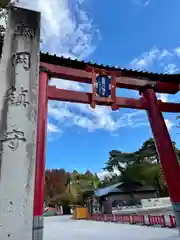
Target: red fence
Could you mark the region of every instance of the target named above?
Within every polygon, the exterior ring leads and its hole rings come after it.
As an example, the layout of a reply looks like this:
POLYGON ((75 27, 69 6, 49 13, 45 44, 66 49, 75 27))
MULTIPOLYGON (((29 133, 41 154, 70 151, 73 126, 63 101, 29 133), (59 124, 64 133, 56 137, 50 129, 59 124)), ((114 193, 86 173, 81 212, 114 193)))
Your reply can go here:
POLYGON ((145 225, 145 217, 142 215, 135 215, 131 217, 131 223, 134 224, 138 224, 145 225))
POLYGON ((170 223, 170 227, 176 227, 176 220, 175 216, 169 215, 170 223))
POLYGON ((149 223, 149 225, 152 225, 150 226, 154 225, 158 225, 162 227, 165 227, 166 225, 165 216, 164 215, 160 216, 155 216, 149 215, 148 217, 149 223))
POLYGON ((113 222, 114 220, 114 219, 113 215, 104 215, 104 220, 107 222, 113 222))
POLYGON ((124 223, 135 224, 151 226, 155 226, 168 227, 175 228, 176 226, 176 220, 174 216, 170 215, 166 217, 164 215, 156 216, 152 215, 148 215, 147 217, 143 215, 135 215, 131 216, 127 215, 111 214, 106 215, 104 214, 95 214, 91 216, 90 215, 89 220, 99 221, 110 222, 124 223))
POLYGON ((116 222, 127 223, 131 223, 131 217, 127 215, 115 215, 115 217, 114 217, 116 222))

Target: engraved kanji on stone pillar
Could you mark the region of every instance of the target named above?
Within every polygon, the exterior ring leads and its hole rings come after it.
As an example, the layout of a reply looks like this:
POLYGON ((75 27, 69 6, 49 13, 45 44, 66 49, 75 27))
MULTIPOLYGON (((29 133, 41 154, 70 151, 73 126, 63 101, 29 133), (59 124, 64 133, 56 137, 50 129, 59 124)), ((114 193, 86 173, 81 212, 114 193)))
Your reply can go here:
POLYGON ((26 140, 24 132, 16 129, 11 130, 13 131, 5 132, 3 137, 4 138, 0 139, 0 141, 5 142, 9 143, 8 144, 8 147, 13 151, 17 150, 18 146, 19 146, 20 142, 25 142, 26 140))
POLYGON ((23 68, 27 71, 30 70, 30 53, 28 52, 18 52, 14 54, 13 53, 12 59, 12 63, 15 68, 17 64, 21 64, 23 68))
POLYGON ((8 102, 13 105, 17 105, 15 106, 21 105, 25 107, 27 107, 29 103, 29 101, 27 99, 28 90, 26 88, 25 90, 23 86, 21 86, 19 94, 18 92, 17 92, 15 87, 10 87, 12 88, 8 89, 7 96, 8 102))
POLYGON ((34 29, 30 26, 25 23, 23 23, 25 22, 21 20, 19 23, 18 25, 17 23, 14 33, 14 37, 18 36, 31 37, 31 38, 34 37, 34 29))
POLYGON ((23 239, 32 240, 33 218, 34 181, 35 172, 36 150, 37 111, 39 72, 40 20, 40 13, 15 7, 9 10, 7 29, 5 35, 0 68, 1 79, 0 94, 0 196, 6 196, 0 199, 0 239, 5 240, 11 239, 16 240, 23 239))

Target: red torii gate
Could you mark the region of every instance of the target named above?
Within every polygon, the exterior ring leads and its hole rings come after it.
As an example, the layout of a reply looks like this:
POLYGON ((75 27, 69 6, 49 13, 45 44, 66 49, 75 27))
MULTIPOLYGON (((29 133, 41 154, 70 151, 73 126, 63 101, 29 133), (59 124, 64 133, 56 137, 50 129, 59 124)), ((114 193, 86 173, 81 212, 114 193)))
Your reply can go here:
POLYGON ((39 96, 38 109, 37 149, 36 156, 35 192, 34 199, 34 216, 43 216, 44 190, 45 160, 45 151, 47 116, 47 106, 48 100, 54 100, 90 104, 94 109, 96 104, 99 105, 111 106, 114 111, 120 108, 129 108, 146 110, 152 130, 157 149, 168 186, 173 207, 176 215, 178 226, 179 228, 180 218, 180 172, 178 162, 165 122, 162 115, 162 112, 180 112, 180 104, 176 103, 164 103, 156 98, 156 92, 161 93, 175 94, 179 91, 180 75, 157 74, 141 72, 94 64, 73 60, 41 53, 40 57, 41 62, 40 65, 39 96), (48 82, 51 77, 64 79, 84 83, 92 84, 92 93, 88 93, 69 90, 59 89, 54 86, 49 86, 48 82), (96 79, 95 73, 104 74, 112 76, 112 83, 114 87, 111 88, 111 99, 96 96, 95 84, 96 79), (116 96, 116 87, 137 90, 139 91, 141 96, 139 99, 123 98, 116 96))

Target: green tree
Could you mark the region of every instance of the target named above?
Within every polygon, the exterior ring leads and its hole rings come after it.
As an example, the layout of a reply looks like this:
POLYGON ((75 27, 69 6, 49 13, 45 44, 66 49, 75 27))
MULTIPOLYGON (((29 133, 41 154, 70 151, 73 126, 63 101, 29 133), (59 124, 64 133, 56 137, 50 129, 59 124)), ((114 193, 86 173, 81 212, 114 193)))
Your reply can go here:
POLYGON ((5 9, 6 9, 11 6, 16 5, 14 4, 19 3, 19 0, 0 0, 0 8, 5 9))
POLYGON ((19 0, 0 0, 0 18, 1 22, 0 29, 0 38, 1 42, 5 33, 5 31, 7 20, 7 16, 8 8, 15 5, 15 4, 19 2, 19 0))
MULTIPOLYGON (((118 169, 120 173, 120 176, 116 176, 114 182, 122 181, 124 182, 133 181, 137 181, 141 183, 154 186, 157 190, 160 196, 164 196, 168 194, 166 181, 165 181, 163 172, 160 164, 160 160, 158 155, 154 141, 152 138, 145 141, 140 149, 132 153, 125 153, 115 150, 111 151, 109 154, 109 159, 106 163, 104 170, 111 172, 115 171, 113 169, 118 169)), ((177 149, 174 141, 173 143, 174 147, 178 161, 180 158, 180 150, 177 149)), ((110 184, 112 181, 105 179, 105 184, 110 184)))
POLYGON ((0 0, 0 8, 5 8, 9 6, 12 2, 11 0, 0 0))

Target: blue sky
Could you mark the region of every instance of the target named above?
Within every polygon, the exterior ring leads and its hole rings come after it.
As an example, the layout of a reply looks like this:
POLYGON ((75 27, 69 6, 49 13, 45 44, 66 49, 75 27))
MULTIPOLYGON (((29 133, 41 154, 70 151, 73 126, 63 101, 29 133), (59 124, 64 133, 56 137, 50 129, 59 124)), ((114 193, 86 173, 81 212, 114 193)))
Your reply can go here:
MULTIPOLYGON (((30 8, 39 9, 42 13, 42 33, 43 43, 41 47, 43 51, 47 51, 51 53, 68 57, 94 61, 98 63, 116 65, 129 68, 156 72, 173 73, 180 71, 180 17, 179 13, 180 5, 180 0, 114 0, 110 1, 98 0, 41 0, 28 2, 25 0, 21 2, 30 8)), ((64 168, 70 171, 74 169, 81 171, 88 169, 94 172, 100 172, 106 160, 108 160, 108 152, 113 149, 117 149, 127 152, 134 151, 142 145, 143 141, 152 136, 145 112, 128 109, 121 109, 117 112, 112 112, 106 107, 99 107, 94 111, 87 105, 57 102, 49 102, 47 145, 47 168, 64 168)), ((86 85, 63 80, 52 79, 50 84, 55 85, 60 88, 87 91, 91 91, 90 87, 86 85)), ((164 114, 172 139, 176 141, 180 149, 180 140, 176 126, 176 114, 164 114)), ((164 101, 174 102, 179 100, 179 93, 174 96, 159 94, 156 96, 164 101)), ((138 98, 138 92, 120 89, 117 95, 138 98)))

